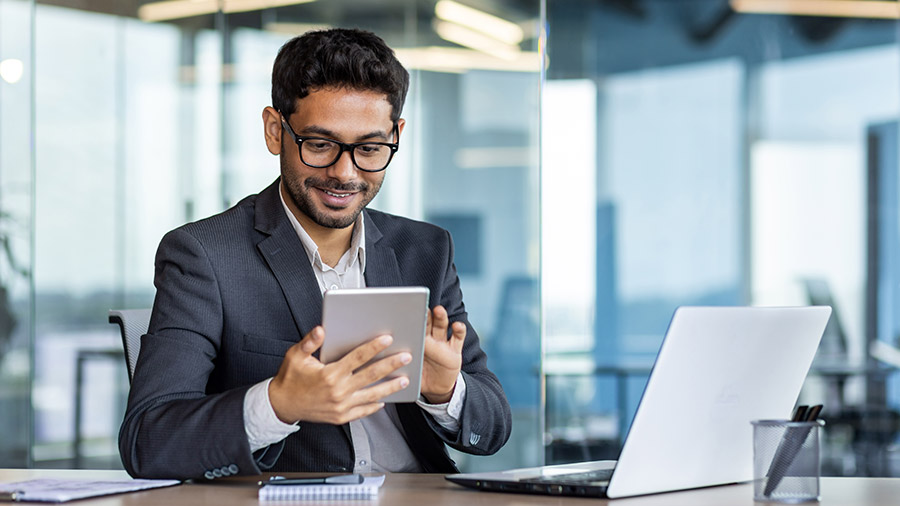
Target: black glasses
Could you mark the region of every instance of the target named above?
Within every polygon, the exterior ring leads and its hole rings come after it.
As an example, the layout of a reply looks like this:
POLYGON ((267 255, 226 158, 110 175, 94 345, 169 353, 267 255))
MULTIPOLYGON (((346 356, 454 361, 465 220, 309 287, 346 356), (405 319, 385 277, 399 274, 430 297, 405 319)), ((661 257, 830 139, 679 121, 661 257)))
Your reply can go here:
MULTIPOLYGON (((296 134, 282 115, 282 124, 298 146, 301 161, 306 165, 316 168, 326 168, 336 163, 345 151, 349 151, 353 164, 360 170, 367 172, 377 172, 385 170, 398 148, 400 143, 372 142, 344 143, 331 139, 312 136, 301 136, 296 134)), ((391 132, 394 138, 399 140, 399 134, 396 121, 391 132)))

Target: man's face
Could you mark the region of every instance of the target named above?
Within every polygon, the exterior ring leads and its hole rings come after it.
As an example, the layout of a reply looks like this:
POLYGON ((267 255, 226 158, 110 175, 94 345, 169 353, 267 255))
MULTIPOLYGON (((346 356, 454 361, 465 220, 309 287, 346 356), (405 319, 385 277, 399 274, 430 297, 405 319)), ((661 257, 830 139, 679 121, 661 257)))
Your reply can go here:
MULTIPOLYGON (((280 158, 282 182, 290 200, 303 215, 321 227, 336 229, 351 227, 364 207, 378 194, 386 172, 367 172, 356 169, 349 152, 344 152, 333 165, 323 168, 310 167, 301 161, 298 147, 289 133, 285 130, 281 139, 283 149, 280 158)), ((296 135, 321 137, 345 143, 366 142, 397 142, 393 135, 392 108, 385 94, 342 88, 323 88, 297 100, 295 112, 287 119, 296 135)), ((397 131, 402 131, 404 120, 400 120, 397 131)), ((301 223, 305 221, 302 216, 297 216, 301 223)))

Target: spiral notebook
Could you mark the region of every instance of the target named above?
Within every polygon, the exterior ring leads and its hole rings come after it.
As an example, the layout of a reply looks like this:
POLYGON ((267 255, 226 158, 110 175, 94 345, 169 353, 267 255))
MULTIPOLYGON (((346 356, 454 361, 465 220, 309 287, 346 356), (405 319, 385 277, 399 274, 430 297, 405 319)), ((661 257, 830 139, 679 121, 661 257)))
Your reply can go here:
POLYGON ((265 485, 260 488, 258 496, 260 501, 287 501, 310 500, 347 500, 374 499, 378 497, 379 490, 384 482, 385 476, 367 476, 361 484, 324 484, 302 485, 265 485))

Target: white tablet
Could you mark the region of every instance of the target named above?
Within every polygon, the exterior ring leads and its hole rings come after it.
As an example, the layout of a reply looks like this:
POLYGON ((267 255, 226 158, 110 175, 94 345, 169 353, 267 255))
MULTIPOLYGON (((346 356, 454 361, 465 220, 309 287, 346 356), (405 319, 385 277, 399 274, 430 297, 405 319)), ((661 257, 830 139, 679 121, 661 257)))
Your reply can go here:
POLYGON ((413 358, 410 363, 395 371, 384 380, 406 375, 411 381, 406 388, 386 397, 381 401, 397 403, 416 401, 420 392, 429 290, 425 287, 393 287, 389 288, 371 288, 330 290, 325 293, 323 304, 323 325, 325 332, 325 339, 320 352, 320 359, 324 364, 338 360, 359 345, 385 334, 393 335, 393 343, 372 361, 404 351, 409 352, 413 358))

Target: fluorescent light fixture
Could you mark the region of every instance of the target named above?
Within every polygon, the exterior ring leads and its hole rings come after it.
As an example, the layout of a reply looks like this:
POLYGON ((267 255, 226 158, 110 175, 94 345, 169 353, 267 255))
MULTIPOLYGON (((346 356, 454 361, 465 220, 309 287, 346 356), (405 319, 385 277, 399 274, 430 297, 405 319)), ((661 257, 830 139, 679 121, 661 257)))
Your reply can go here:
POLYGON ((300 35, 310 31, 326 30, 334 27, 332 25, 324 24, 303 23, 281 22, 272 22, 263 24, 263 29, 270 32, 291 35, 300 35))
POLYGON ((523 41, 523 31, 521 27, 509 21, 451 0, 439 0, 435 6, 435 15, 439 19, 460 25, 510 45, 517 45, 523 41))
POLYGON ((13 84, 17 83, 20 80, 24 73, 24 65, 22 61, 14 58, 0 60, 0 78, 1 78, 8 83, 13 84))
POLYGON ((138 10, 138 16, 141 20, 149 22, 170 20, 215 13, 220 9, 225 13, 243 12, 312 2, 316 0, 164 0, 144 4, 138 10))
POLYGON ((449 22, 436 20, 433 24, 435 30, 438 35, 445 40, 507 60, 514 60, 520 51, 518 46, 512 46, 478 32, 457 24, 449 22))
POLYGON ((539 53, 522 51, 518 52, 513 60, 501 59, 480 51, 462 48, 430 46, 432 47, 399 48, 395 50, 395 54, 404 66, 410 69, 450 73, 461 73, 471 70, 484 70, 526 72, 539 72, 541 68, 541 57, 539 53))
POLYGON ((742 13, 775 14, 806 16, 890 19, 900 19, 900 4, 896 1, 870 0, 730 0, 730 4, 733 10, 742 13))
POLYGON ((227 13, 242 12, 261 10, 269 8, 279 7, 299 4, 310 3, 317 0, 224 0, 223 12, 227 13))
POLYGON ((183 18, 213 13, 217 11, 219 6, 218 0, 167 0, 165 1, 152 2, 142 5, 138 10, 138 16, 141 20, 148 21, 160 21, 183 18))

